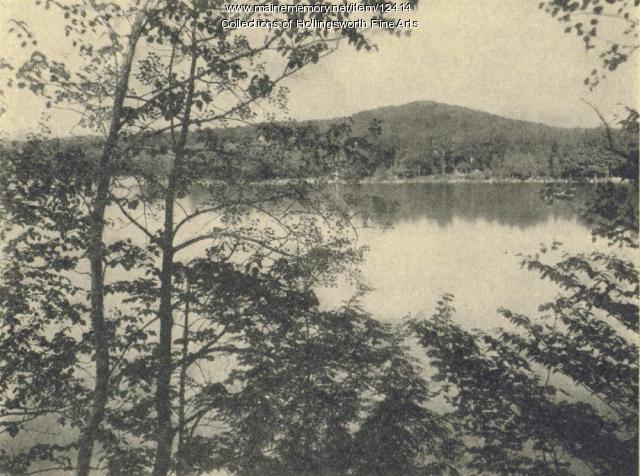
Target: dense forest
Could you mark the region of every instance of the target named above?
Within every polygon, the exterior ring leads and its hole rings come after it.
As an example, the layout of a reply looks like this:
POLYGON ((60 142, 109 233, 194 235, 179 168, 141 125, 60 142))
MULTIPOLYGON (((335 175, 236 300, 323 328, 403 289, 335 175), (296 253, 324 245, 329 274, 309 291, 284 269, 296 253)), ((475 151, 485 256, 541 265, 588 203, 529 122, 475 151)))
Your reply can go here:
MULTIPOLYGON (((364 111, 347 118, 333 120, 283 123, 276 133, 288 134, 293 142, 294 130, 304 127, 326 131, 339 128, 359 137, 362 145, 367 144, 366 152, 362 147, 358 159, 342 157, 341 178, 370 178, 374 180, 402 179, 424 177, 466 178, 472 180, 500 179, 523 180, 534 178, 576 180, 613 177, 628 178, 635 174, 621 158, 609 150, 606 125, 592 129, 568 129, 509 119, 467 108, 424 101, 397 106, 364 111)), ((235 151, 251 149, 258 153, 243 156, 236 163, 236 173, 246 180, 273 180, 296 175, 290 171, 309 166, 302 158, 286 150, 265 152, 263 146, 267 128, 274 128, 273 124, 198 131, 190 133, 188 143, 196 149, 206 142, 207 148, 191 159, 189 163, 216 178, 218 164, 234 160, 235 151)), ((152 168, 160 173, 169 169, 169 156, 163 139, 153 138, 145 144, 147 152, 134 151, 130 160, 123 160, 121 173, 132 173, 131 166, 152 168)), ((66 139, 51 147, 64 147, 69 145, 86 146, 99 156, 99 145, 91 138, 66 139)), ((616 126, 609 132, 627 147, 637 146, 633 136, 616 126)), ((316 164, 308 173, 324 172, 332 164, 316 164)))
POLYGON ((361 128, 366 121, 379 120, 382 131, 378 143, 383 152, 377 156, 373 172, 378 173, 390 170, 395 176, 418 176, 448 173, 480 173, 482 177, 514 178, 523 179, 535 177, 568 178, 602 177, 623 174, 620 161, 608 150, 603 129, 565 129, 529 122, 513 120, 466 108, 446 105, 430 102, 418 102, 395 107, 388 107, 360 113, 353 116, 353 122, 361 128))
MULTIPOLYGON (((630 475, 638 473, 638 314, 640 281, 635 258, 638 247, 638 146, 638 113, 598 131, 565 131, 426 102, 364 113, 347 120, 318 123, 262 123, 246 128, 224 128, 231 121, 257 123, 256 103, 279 100, 284 79, 324 59, 339 44, 361 50, 374 49, 366 30, 272 29, 253 36, 220 25, 234 15, 209 0, 52 2, 35 0, 34 7, 60 29, 77 61, 73 65, 38 52, 37 34, 18 21, 14 30, 26 55, 23 63, 2 65, 10 86, 50 104, 80 109, 83 125, 96 131, 90 139, 54 139, 37 133, 22 143, 0 144, 0 180, 3 244, 0 274, 0 473, 7 474, 207 475, 217 471, 240 475, 630 475), (328 308, 320 302, 318 287, 335 285, 340 276, 356 277, 367 251, 358 245, 356 214, 366 203, 336 199, 330 183, 388 173, 395 177, 476 171, 521 179, 542 175, 562 177, 623 176, 628 180, 598 183, 581 213, 601 251, 568 252, 556 241, 522 253, 522 267, 557 286, 557 293, 529 316, 516 309, 499 308, 501 326, 490 331, 468 329, 448 292, 428 314, 386 322, 361 307, 364 285, 342 304, 328 308), (196 207, 185 207, 183 199, 196 189, 203 198, 196 207)), ((630 25, 623 44, 605 43, 598 56, 609 73, 628 58, 627 42, 637 42, 638 27, 627 0, 545 0, 539 7, 590 46, 598 28, 584 32, 582 17, 614 17, 630 25)), ((300 13, 299 19, 340 20, 344 15, 300 13)))
MULTIPOLYGON (((328 121, 318 121, 310 124, 323 129, 338 125, 368 139, 370 146, 365 158, 354 163, 352 172, 359 176, 385 179, 466 174, 469 178, 488 179, 572 178, 576 180, 609 177, 629 177, 635 171, 626 170, 624 161, 609 150, 605 127, 590 129, 569 129, 510 119, 462 107, 424 101, 397 106, 364 111, 347 118, 328 121)), ((219 134, 230 144, 249 137, 263 137, 252 128, 239 128, 219 134)), ((246 171, 260 178, 279 178, 277 165, 268 168, 264 163, 246 171)), ((617 127, 611 133, 628 147, 636 146, 634 136, 617 127)), ((269 158, 274 163, 280 160, 297 160, 286 156, 269 158)))

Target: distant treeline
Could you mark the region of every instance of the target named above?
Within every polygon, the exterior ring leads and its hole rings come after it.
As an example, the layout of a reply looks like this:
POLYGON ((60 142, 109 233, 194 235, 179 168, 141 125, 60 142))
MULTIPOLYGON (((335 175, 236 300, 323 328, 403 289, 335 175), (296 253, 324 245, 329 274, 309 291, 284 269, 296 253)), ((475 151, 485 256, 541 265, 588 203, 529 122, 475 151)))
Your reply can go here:
MULTIPOLYGON (((356 114, 347 119, 297 123, 279 128, 277 134, 291 134, 291 141, 297 140, 296 130, 303 127, 325 130, 330 127, 351 129, 350 133, 362 137, 362 147, 356 158, 344 156, 344 150, 336 151, 337 159, 329 163, 322 161, 312 162, 282 147, 277 148, 266 146, 269 139, 260 125, 197 131, 191 134, 189 142, 194 152, 187 162, 196 173, 216 179, 222 169, 228 176, 230 169, 239 178, 247 180, 266 180, 295 177, 305 172, 310 176, 335 169, 336 176, 370 177, 384 179, 421 177, 438 175, 461 174, 482 179, 494 178, 524 180, 535 177, 576 180, 607 177, 635 177, 637 169, 611 151, 609 139, 613 139, 625 148, 637 148, 636 138, 624 135, 618 128, 608 131, 603 127, 588 129, 569 129, 510 119, 466 108, 430 102, 418 102, 399 106, 381 108, 356 114)), ((163 137, 150 137, 145 142, 131 145, 125 144, 117 166, 121 174, 145 172, 162 175, 169 169, 171 161, 163 137)), ((81 142, 85 145, 89 157, 99 154, 98 141, 92 138, 56 139, 58 146, 81 142)))
MULTIPOLYGON (((371 173, 409 177, 456 173, 475 174, 486 177, 525 179, 533 177, 572 178, 576 179, 612 176, 626 177, 634 171, 627 170, 623 160, 610 152, 606 128, 580 129, 557 128, 536 123, 514 120, 466 108, 429 102, 418 102, 396 107, 383 108, 358 114, 352 118, 358 124, 377 119, 381 121, 382 132, 378 141, 379 147, 371 173)), ((611 131, 617 141, 635 142, 636 137, 624 137, 618 129, 611 131)))

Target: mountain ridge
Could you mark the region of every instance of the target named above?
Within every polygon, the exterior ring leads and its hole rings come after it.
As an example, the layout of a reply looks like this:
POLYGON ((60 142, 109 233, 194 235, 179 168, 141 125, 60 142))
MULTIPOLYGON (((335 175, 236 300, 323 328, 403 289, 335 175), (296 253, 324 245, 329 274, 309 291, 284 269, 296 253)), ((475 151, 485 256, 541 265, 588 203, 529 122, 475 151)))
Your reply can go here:
POLYGON ((539 121, 526 119, 514 118, 476 108, 431 100, 418 100, 400 104, 384 105, 362 110, 348 115, 319 119, 306 119, 298 121, 300 122, 316 122, 333 121, 350 118, 358 116, 383 112, 418 106, 443 106, 449 108, 471 113, 477 113, 499 119, 521 123, 568 131, 579 131, 599 129, 599 127, 574 127, 554 125, 539 121))

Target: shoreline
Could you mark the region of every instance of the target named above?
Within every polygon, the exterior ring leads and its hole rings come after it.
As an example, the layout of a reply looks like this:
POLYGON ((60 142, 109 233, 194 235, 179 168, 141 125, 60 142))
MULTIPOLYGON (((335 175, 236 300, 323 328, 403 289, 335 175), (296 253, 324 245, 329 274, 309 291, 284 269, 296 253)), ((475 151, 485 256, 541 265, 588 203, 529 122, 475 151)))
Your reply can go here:
MULTIPOLYGON (((336 179, 327 180, 322 183, 329 185, 372 185, 393 184, 397 185, 408 184, 492 184, 496 185, 511 184, 545 184, 576 185, 607 183, 624 183, 625 179, 618 177, 587 179, 577 181, 573 180, 544 177, 535 177, 523 180, 511 178, 482 178, 457 175, 444 177, 440 176, 428 176, 408 178, 388 178, 388 179, 368 177, 355 181, 336 179)), ((313 178, 289 179, 284 178, 250 182, 257 185, 286 185, 295 182, 317 183, 317 179, 313 178)))
MULTIPOLYGON (((246 180, 245 185, 270 185, 274 186, 288 185, 294 183, 303 183, 314 184, 322 183, 326 185, 383 185, 424 184, 491 184, 495 185, 516 184, 552 184, 577 186, 582 185, 612 183, 617 184, 628 183, 628 180, 621 177, 593 178, 577 180, 543 177, 534 177, 526 179, 506 178, 491 177, 485 178, 474 176, 455 175, 451 176, 427 176, 407 178, 385 178, 367 177, 357 180, 334 179, 322 180, 312 177, 304 177, 292 179, 288 178, 281 178, 261 180, 246 180)), ((203 181, 211 185, 218 183, 225 183, 216 180, 203 178, 203 181)), ((126 174, 120 177, 127 177, 126 174)))
MULTIPOLYGON (((533 177, 528 179, 500 178, 493 177, 489 178, 483 178, 459 176, 445 177, 426 176, 425 177, 380 179, 370 178, 364 178, 358 183, 365 184, 476 184, 569 184, 573 185, 605 183, 621 183, 625 180, 620 177, 600 178, 595 178, 579 180, 573 180, 543 177, 533 177)), ((342 181, 338 183, 347 183, 342 181)))

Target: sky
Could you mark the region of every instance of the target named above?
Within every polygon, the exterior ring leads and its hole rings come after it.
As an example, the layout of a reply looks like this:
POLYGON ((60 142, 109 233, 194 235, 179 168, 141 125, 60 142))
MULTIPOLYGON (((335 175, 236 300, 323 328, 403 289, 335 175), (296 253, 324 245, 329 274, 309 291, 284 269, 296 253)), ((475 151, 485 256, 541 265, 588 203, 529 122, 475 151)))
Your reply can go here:
MULTIPOLYGON (((564 127, 592 127, 600 124, 596 113, 581 100, 586 99, 602 110, 608 118, 621 109, 620 104, 638 105, 640 79, 637 57, 623 66, 592 92, 582 82, 599 61, 594 52, 587 53, 580 38, 564 33, 562 25, 538 9, 539 0, 422 0, 418 9, 410 15, 421 24, 409 37, 393 37, 378 31, 373 37, 378 47, 377 52, 358 52, 346 46, 316 65, 307 68, 289 82, 289 116, 296 119, 316 119, 346 116, 363 110, 424 100, 464 106, 508 117, 564 127)), ((7 91, 5 99, 9 106, 7 113, 0 119, 0 129, 7 137, 18 137, 35 128, 43 104, 27 94, 7 91)), ((8 19, 15 16, 31 20, 35 27, 61 28, 49 19, 43 20, 30 0, 0 0, 0 56, 11 57, 15 51, 15 43, 6 34, 8 19)), ((52 126, 55 135, 77 134, 72 117, 53 117, 52 126)), ((65 45, 51 41, 46 45, 62 54, 66 51, 65 45)))

